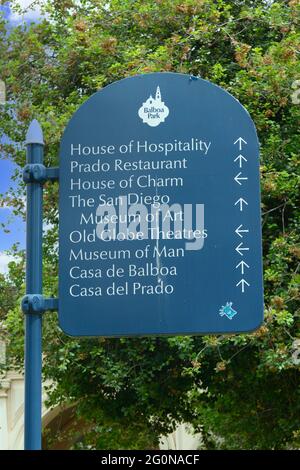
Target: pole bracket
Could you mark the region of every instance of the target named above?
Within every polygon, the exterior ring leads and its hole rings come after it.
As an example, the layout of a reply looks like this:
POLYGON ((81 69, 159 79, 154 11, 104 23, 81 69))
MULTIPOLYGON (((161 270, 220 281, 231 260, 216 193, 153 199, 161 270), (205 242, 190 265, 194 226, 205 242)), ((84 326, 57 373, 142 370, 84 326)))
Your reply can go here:
POLYGON ((53 311, 58 310, 58 298, 46 298, 40 294, 28 294, 23 297, 21 304, 21 307, 24 314, 41 314, 47 311, 53 311))
POLYGON ((59 177, 59 167, 51 167, 47 168, 42 164, 34 163, 32 164, 26 164, 23 170, 23 180, 26 184, 29 183, 38 183, 42 184, 48 181, 58 181, 59 177))

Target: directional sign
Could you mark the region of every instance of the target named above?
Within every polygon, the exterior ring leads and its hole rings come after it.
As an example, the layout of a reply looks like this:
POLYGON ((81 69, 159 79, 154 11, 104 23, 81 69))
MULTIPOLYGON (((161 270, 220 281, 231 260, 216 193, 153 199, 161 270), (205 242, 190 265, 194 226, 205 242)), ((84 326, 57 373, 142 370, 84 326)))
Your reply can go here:
POLYGON ((78 336, 115 336, 175 334, 234 333, 254 330, 262 323, 263 303, 258 142, 255 127, 247 111, 237 100, 220 87, 196 77, 172 73, 153 73, 125 79, 108 86, 96 93, 81 106, 69 122, 62 139, 60 153, 60 221, 59 244, 59 320, 61 328, 68 334, 78 336))
POLYGON ((242 168, 243 164, 243 162, 247 162, 247 160, 244 156, 240 154, 240 155, 237 156, 234 160, 234 162, 237 162, 237 160, 239 164, 239 168, 242 168))
POLYGON ((244 267, 250 268, 249 267, 249 265, 242 260, 243 261, 240 261, 236 267, 237 268, 241 267, 239 268, 241 268, 241 273, 243 276, 244 272, 244 267))
POLYGON ((248 203, 244 198, 240 197, 235 203, 235 205, 238 205, 240 211, 242 212, 244 207, 249 205, 248 204, 248 203))
POLYGON ((237 182, 235 183, 238 183, 241 187, 242 183, 241 181, 246 180, 244 181, 248 180, 248 177, 242 176, 242 172, 240 172, 235 176, 234 180, 237 182))
POLYGON ((239 137, 234 143, 234 145, 238 144, 239 150, 242 150, 243 146, 243 144, 247 145, 247 142, 241 137, 239 137))
POLYGON ((248 233, 249 231, 248 229, 244 229, 241 227, 243 227, 242 223, 240 226, 236 228, 235 233, 241 238, 243 238, 243 233, 248 233))

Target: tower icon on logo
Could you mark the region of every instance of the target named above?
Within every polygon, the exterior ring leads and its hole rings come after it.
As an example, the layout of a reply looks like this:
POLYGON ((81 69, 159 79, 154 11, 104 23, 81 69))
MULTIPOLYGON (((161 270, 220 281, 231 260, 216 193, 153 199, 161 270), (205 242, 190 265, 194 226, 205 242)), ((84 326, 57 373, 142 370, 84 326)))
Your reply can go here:
POLYGON ((138 114, 142 121, 152 127, 157 127, 161 123, 165 121, 169 114, 169 109, 162 100, 161 97, 160 87, 157 86, 155 97, 154 99, 150 93, 149 98, 145 101, 139 109, 138 114))

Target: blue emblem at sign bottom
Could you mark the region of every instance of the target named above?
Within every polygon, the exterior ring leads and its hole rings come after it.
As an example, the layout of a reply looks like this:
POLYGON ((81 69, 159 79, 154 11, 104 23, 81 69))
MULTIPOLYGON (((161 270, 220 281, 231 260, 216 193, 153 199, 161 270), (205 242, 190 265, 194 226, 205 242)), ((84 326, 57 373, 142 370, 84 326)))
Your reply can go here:
POLYGON ((222 307, 219 312, 221 316, 225 316, 224 315, 229 319, 232 320, 233 318, 237 313, 237 311, 232 308, 232 302, 227 302, 225 306, 222 306, 222 307))

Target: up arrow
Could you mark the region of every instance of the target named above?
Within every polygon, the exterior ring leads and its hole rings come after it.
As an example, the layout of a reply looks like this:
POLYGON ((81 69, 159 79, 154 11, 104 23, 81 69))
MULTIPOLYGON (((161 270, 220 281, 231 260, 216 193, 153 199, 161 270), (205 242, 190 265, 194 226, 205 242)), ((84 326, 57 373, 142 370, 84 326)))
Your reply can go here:
POLYGON ((244 275, 244 267, 250 268, 249 267, 249 266, 246 262, 242 260, 243 261, 241 261, 236 265, 236 269, 240 267, 241 267, 241 274, 244 275))
POLYGON ((239 254, 239 255, 243 256, 243 251, 247 251, 250 249, 247 247, 243 247, 243 242, 241 242, 235 249, 239 254))
POLYGON ((242 236, 241 233, 247 233, 250 231, 247 229, 242 229, 243 225, 241 224, 240 226, 236 228, 235 232, 239 237, 243 238, 243 234, 242 236))
POLYGON ((239 204, 240 210, 241 211, 243 211, 243 204, 244 204, 248 205, 247 200, 246 202, 243 198, 239 198, 235 203, 235 205, 239 204))
POLYGON ((239 143, 239 150, 242 150, 242 143, 247 144, 247 142, 241 137, 239 137, 234 143, 234 145, 238 143, 239 143))
POLYGON ((242 292, 243 294, 245 290, 245 286, 246 284, 249 288, 250 284, 244 279, 241 279, 236 285, 237 288, 240 284, 241 286, 242 292))
POLYGON ((234 162, 238 161, 239 163, 239 168, 242 168, 242 161, 245 160, 243 161, 247 162, 247 160, 244 156, 240 154, 240 155, 237 156, 234 160, 234 162))
POLYGON ((235 176, 234 180, 240 185, 241 185, 243 184, 239 181, 245 180, 248 180, 248 177, 244 177, 240 176, 243 174, 240 172, 235 176))

